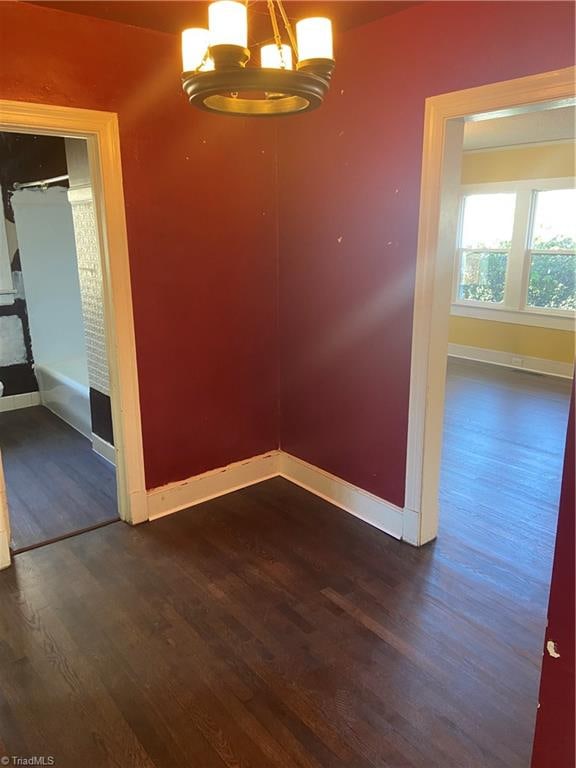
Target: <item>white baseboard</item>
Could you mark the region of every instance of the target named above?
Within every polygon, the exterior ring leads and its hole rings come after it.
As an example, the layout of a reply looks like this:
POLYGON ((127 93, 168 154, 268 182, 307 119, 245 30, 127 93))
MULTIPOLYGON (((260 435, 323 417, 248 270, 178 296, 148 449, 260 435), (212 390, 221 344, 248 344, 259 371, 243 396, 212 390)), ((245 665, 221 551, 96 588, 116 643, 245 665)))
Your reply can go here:
POLYGON ((10 545, 8 533, 5 531, 0 531, 0 570, 4 569, 9 567, 11 563, 10 545))
POLYGON ((573 364, 540 358, 516 355, 511 353, 477 347, 455 344, 450 343, 448 347, 448 356, 493 364, 527 371, 566 378, 572 378, 574 368, 573 364))
POLYGON ((403 534, 403 510, 387 501, 351 484, 344 480, 287 453, 280 452, 280 469, 279 474, 294 483, 392 536, 397 539, 401 539, 403 534))
POLYGON ((2 457, 0 452, 0 570, 8 567, 11 563, 10 544, 10 524, 6 489, 3 470, 2 457))
POLYGON ((147 491, 148 519, 154 520, 256 483, 275 477, 280 476, 353 515, 397 539, 403 539, 414 545, 418 545, 418 516, 405 510, 350 483, 283 451, 274 451, 213 470, 191 478, 147 491))
POLYGON ((148 491, 148 518, 152 520, 229 493, 278 475, 278 451, 273 451, 268 453, 237 462, 190 478, 180 482, 173 483, 148 491))
POLYGON ((40 392, 33 392, 31 393, 27 393, 0 397, 0 412, 12 411, 13 410, 40 405, 40 392))
POLYGON ((418 513, 406 507, 403 509, 403 528, 402 539, 413 546, 420 546, 421 542, 420 523, 420 517, 418 513))
POLYGON ((110 463, 115 466, 116 460, 115 451, 115 447, 98 436, 93 432, 91 436, 93 450, 100 456, 105 459, 110 463))

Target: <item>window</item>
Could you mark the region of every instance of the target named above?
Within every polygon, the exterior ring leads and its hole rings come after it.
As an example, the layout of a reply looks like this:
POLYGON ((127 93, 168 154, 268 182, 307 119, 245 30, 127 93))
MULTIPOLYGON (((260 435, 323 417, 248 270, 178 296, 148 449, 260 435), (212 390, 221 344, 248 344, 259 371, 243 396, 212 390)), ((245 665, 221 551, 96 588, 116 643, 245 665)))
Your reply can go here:
POLYGON ((523 182, 482 186, 482 190, 475 188, 464 194, 462 203, 454 301, 461 306, 490 308, 515 312, 535 312, 559 315, 571 315, 576 307, 576 191, 567 180, 538 183, 523 182))
POLYGON ((565 310, 576 310, 575 276, 576 266, 576 190, 572 189, 563 190, 544 191, 535 193, 534 214, 531 235, 529 257, 530 261, 527 298, 527 303, 529 307, 565 310))
POLYGON ((512 192, 502 194, 478 194, 465 197, 464 204, 460 256, 460 278, 458 295, 459 299, 494 303, 501 303, 504 299, 507 265, 513 230, 515 203, 515 196, 512 192))

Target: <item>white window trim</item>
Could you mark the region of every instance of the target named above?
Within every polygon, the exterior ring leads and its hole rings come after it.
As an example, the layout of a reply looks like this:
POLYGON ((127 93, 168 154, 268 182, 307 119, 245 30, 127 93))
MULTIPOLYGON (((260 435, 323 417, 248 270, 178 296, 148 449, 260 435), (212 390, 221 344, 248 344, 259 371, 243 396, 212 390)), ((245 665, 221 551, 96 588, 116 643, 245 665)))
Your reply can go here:
POLYGON ((525 208, 531 209, 533 192, 572 188, 576 187, 576 177, 562 177, 520 180, 460 185, 460 207, 452 298, 451 314, 457 316, 573 331, 576 327, 576 313, 570 311, 527 306, 525 302, 529 276, 529 249, 528 236, 532 223, 525 208), (463 204, 466 195, 478 194, 503 193, 506 192, 517 192, 517 198, 512 239, 512 246, 508 253, 505 294, 503 303, 493 303, 462 299, 458 298, 461 267, 461 230, 463 222, 463 204), (517 271, 516 279, 509 280, 510 269, 517 271))
POLYGON ((477 305, 453 304, 451 310, 451 316, 465 317, 496 322, 508 323, 570 331, 576 331, 576 321, 574 317, 569 315, 565 317, 557 314, 535 310, 517 310, 500 307, 477 305))

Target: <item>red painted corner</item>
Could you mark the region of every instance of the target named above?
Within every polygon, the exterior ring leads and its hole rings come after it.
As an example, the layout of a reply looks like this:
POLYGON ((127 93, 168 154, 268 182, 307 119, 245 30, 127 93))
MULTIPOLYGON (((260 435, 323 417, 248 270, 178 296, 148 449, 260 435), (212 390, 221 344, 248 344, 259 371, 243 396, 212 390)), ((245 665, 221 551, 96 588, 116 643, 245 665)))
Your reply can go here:
POLYGON ((573 389, 569 420, 553 569, 552 576, 539 699, 539 705, 532 759, 532 768, 572 768, 576 765, 575 742, 575 618, 575 514, 575 401, 573 389), (545 647, 550 641, 560 658, 554 658, 545 647))

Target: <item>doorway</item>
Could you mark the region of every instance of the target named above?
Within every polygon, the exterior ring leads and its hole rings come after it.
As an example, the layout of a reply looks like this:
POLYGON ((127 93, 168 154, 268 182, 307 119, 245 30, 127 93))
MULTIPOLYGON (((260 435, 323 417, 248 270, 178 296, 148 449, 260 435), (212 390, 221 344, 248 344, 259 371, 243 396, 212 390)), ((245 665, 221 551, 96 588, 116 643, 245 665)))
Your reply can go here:
POLYGON ((426 102, 419 233, 412 349, 405 515, 405 539, 416 545, 425 544, 437 537, 439 518, 439 499, 450 309, 452 303, 455 275, 454 246, 457 240, 460 217, 462 158, 465 124, 540 111, 574 106, 576 99, 574 84, 575 67, 429 98, 426 102))
POLYGON ((454 278, 449 315, 447 374, 440 496, 440 531, 449 532, 464 527, 477 547, 489 537, 491 551, 514 552, 514 566, 524 565, 526 577, 540 579, 547 592, 555 535, 573 371, 575 342, 576 268, 575 108, 566 106, 487 120, 466 122, 464 132, 458 226, 453 248, 454 278))
MULTIPOLYGON (((68 140, 82 141, 86 151, 94 204, 94 212, 102 278, 102 303, 106 320, 105 341, 108 352, 111 415, 109 419, 114 444, 113 455, 107 458, 115 458, 117 481, 117 510, 121 519, 134 524, 147 520, 141 429, 128 256, 127 251, 117 118, 114 114, 94 111, 6 101, 0 101, 0 131, 50 137, 58 136, 68 140)), ((10 564, 10 510, 3 479, 3 472, 0 464, 0 568, 10 564)), ((84 193, 80 190, 74 203, 80 201, 84 193)))
MULTIPOLYGON (((513 663, 504 666, 507 689, 517 692, 535 719, 557 517, 573 364, 553 359, 548 342, 543 362, 534 350, 505 348, 505 318, 514 329, 521 314, 555 330, 559 310, 567 298, 557 278, 567 252, 574 252, 573 242, 568 247, 536 235, 543 209, 561 210, 557 199, 548 207, 542 196, 573 187, 573 179, 542 187, 532 179, 515 189, 492 189, 489 194, 514 194, 514 198, 471 199, 468 222, 466 218, 466 197, 488 191, 463 187, 463 153, 467 125, 484 123, 487 131, 499 120, 571 108, 576 104, 573 68, 429 98, 426 108, 411 373, 405 520, 408 540, 419 546, 437 538, 432 557, 451 560, 451 566, 463 576, 451 582, 455 594, 465 598, 472 616, 497 648, 514 648, 513 663), (499 317, 497 341, 482 345, 477 326, 475 339, 455 336, 457 321, 483 319, 495 311, 508 312, 514 317, 499 317), (492 203, 491 215, 476 216, 477 221, 489 221, 492 226, 483 229, 481 242, 474 242, 474 212, 492 203), (548 276, 544 284, 534 269, 542 255, 548 276), (506 224, 508 232, 495 232, 506 224)), ((476 164, 484 173, 490 164, 485 153, 476 164)), ((506 163, 498 161, 496 168, 500 172, 506 163)))
POLYGON ((1 258, 7 267, 0 302, 0 448, 2 452, 11 525, 11 550, 17 553, 118 520, 115 481, 115 460, 101 267, 95 211, 86 140, 8 132, 0 134, 0 173, 2 188, 3 216, 0 222, 1 258))

